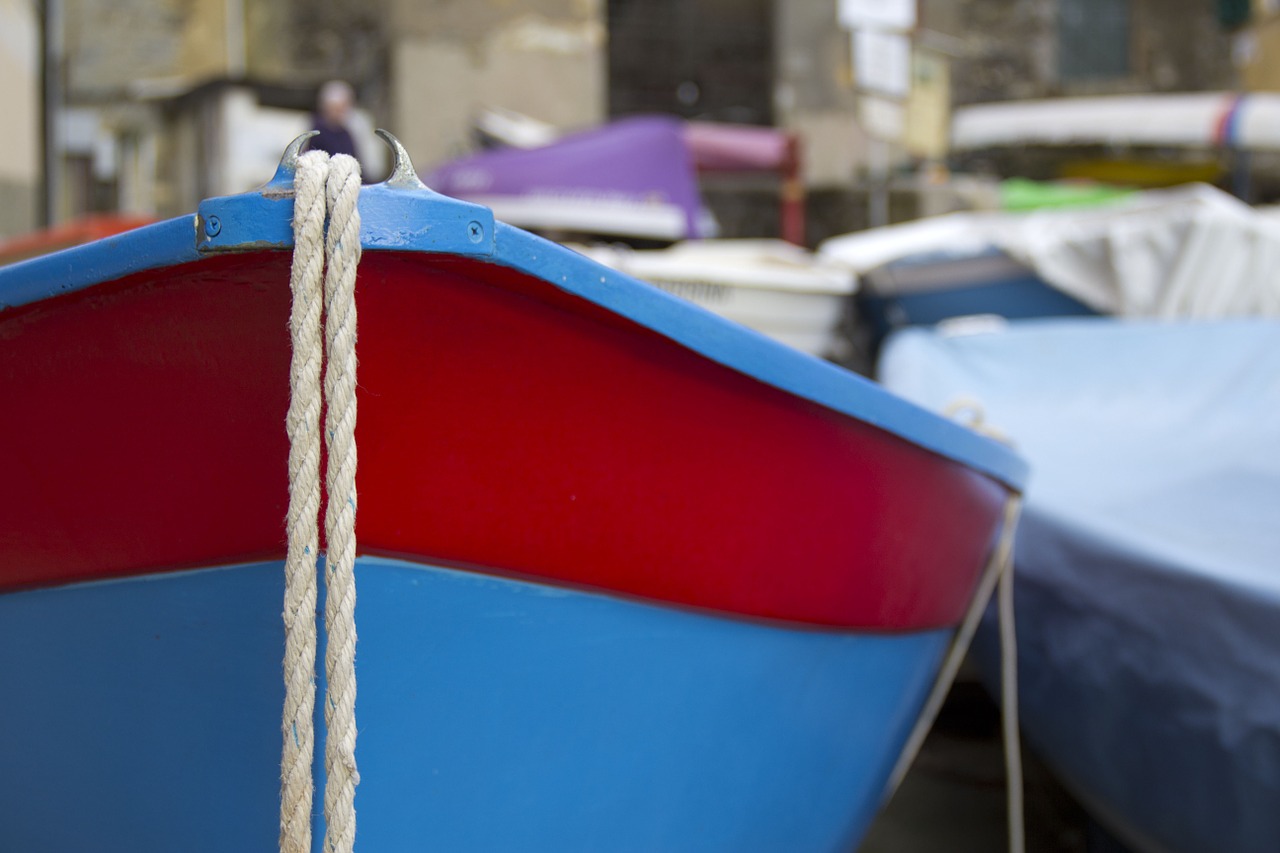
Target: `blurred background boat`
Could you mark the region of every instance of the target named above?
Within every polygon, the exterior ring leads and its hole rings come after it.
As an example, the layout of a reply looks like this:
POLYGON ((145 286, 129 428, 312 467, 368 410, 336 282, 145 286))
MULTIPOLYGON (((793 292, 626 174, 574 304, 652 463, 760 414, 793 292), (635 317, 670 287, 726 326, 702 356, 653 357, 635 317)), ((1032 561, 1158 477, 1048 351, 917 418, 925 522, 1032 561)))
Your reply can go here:
POLYGON ((1107 197, 1100 204, 1015 212, 958 213, 832 238, 818 248, 819 257, 844 265, 859 275, 858 309, 871 337, 873 352, 892 330, 973 315, 997 316, 1008 320, 1098 314, 1132 317, 1280 316, 1280 297, 1270 271, 1280 265, 1280 231, 1274 219, 1210 186, 1192 186, 1107 197))
POLYGON ((152 217, 136 215, 99 214, 83 217, 62 225, 0 240, 0 266, 43 255, 110 236, 155 222, 152 217))
MULTIPOLYGON (((1034 471, 1016 549, 1020 714, 1027 742, 1104 826, 1134 850, 1271 851, 1280 835, 1280 723, 1280 637, 1280 529, 1273 521, 1280 498, 1280 380, 1280 323, 1273 319, 1155 321, 1099 317, 1023 321, 996 332, 960 336, 913 328, 889 338, 879 373, 886 386, 936 410, 962 399, 1030 459, 1034 471)), ((974 644, 988 684, 996 680, 995 625, 986 624, 974 644)))
POLYGON ((639 250, 617 245, 570 246, 592 259, 642 280, 804 352, 838 361, 847 354, 851 304, 857 281, 853 273, 839 265, 826 262, 802 248, 781 240, 687 240, 668 249, 639 250))
POLYGON ((782 238, 801 245, 804 241, 804 201, 796 136, 770 128, 706 122, 684 122, 668 116, 631 117, 548 140, 546 132, 529 131, 515 116, 485 113, 477 125, 491 128, 500 123, 504 137, 522 142, 481 152, 443 164, 423 176, 426 183, 442 193, 489 206, 503 221, 553 235, 586 235, 668 241, 715 237, 720 228, 702 202, 698 184, 699 174, 749 172, 774 174, 783 185, 780 204, 782 238))

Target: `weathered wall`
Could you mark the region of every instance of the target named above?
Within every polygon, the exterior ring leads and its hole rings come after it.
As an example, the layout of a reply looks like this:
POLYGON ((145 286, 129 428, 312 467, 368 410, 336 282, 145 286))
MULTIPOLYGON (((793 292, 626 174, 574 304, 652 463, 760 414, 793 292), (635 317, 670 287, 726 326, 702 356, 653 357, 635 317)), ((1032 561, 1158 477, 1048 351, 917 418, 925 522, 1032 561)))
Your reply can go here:
POLYGON ((1241 33, 1237 55, 1240 61, 1241 83, 1246 90, 1275 92, 1280 91, 1280 12, 1260 16, 1241 33))
POLYGON ((780 0, 775 7, 775 67, 774 102, 776 123, 800 133, 802 140, 801 154, 806 184, 813 186, 849 184, 866 161, 869 141, 857 122, 849 33, 837 25, 835 3, 791 2, 780 0))
MULTIPOLYGON (((1113 0, 1115 9, 1128 8, 1127 70, 1121 74, 1073 78, 1063 73, 1061 25, 1067 2, 1081 3, 1081 13, 1089 11, 1083 0, 948 0, 952 9, 944 11, 941 0, 929 0, 938 28, 959 39, 952 75, 955 104, 1073 95, 1162 91, 1189 91, 1231 88, 1235 82, 1229 35, 1218 23, 1214 3, 1207 0, 1113 0)), ((1085 27, 1097 26, 1097 22, 1085 17, 1085 27)))
POLYGON ((1201 0, 1143 0, 1134 4, 1134 76, 1154 91, 1190 91, 1234 88, 1238 76, 1232 62, 1231 34, 1219 24, 1214 3, 1201 0))
POLYGON ((39 33, 33 4, 24 0, 0 0, 0 111, 6 129, 4 154, 0 159, 0 238, 28 231, 35 225, 37 191, 39 183, 39 129, 40 125, 39 98, 39 33))
POLYGON ((394 0, 391 15, 390 124, 421 169, 467 151, 472 119, 484 107, 500 107, 518 111, 564 129, 593 125, 605 119, 606 37, 601 0, 531 0, 517 4, 494 0, 441 0, 428 4, 404 0, 394 0))
POLYGON ((342 76, 361 87, 377 88, 377 78, 384 70, 386 45, 395 32, 385 15, 385 0, 322 2, 305 0, 64 0, 69 91, 78 99, 102 98, 136 91, 138 81, 188 86, 214 79, 248 77, 260 82, 313 84, 329 77, 342 76))
POLYGON ((614 117, 657 112, 673 114, 686 118, 768 125, 773 123, 774 39, 775 0, 607 0, 607 20, 610 37, 608 70, 609 82, 609 114, 614 117))
POLYGON ((66 87, 72 100, 99 100, 119 97, 130 90, 135 81, 172 79, 181 72, 179 63, 183 47, 183 27, 187 20, 189 3, 184 0, 64 0, 64 32, 66 56, 66 87))
MULTIPOLYGON (((471 149, 471 121, 483 107, 507 107, 566 129, 596 124, 610 115, 612 54, 607 37, 621 15, 647 23, 640 34, 654 34, 694 57, 708 100, 731 105, 714 117, 733 120, 733 104, 753 100, 749 121, 772 121, 802 134, 806 181, 812 186, 848 185, 864 171, 869 143, 858 122, 848 33, 836 24, 836 0, 702 0, 650 2, 646 0, 66 0, 69 101, 79 106, 102 106, 103 126, 123 139, 132 136, 161 163, 177 147, 154 135, 166 133, 160 96, 174 96, 203 81, 244 75, 254 82, 289 86, 309 100, 311 88, 333 76, 351 81, 376 122, 398 133, 422 169, 471 149), (734 28, 757 32, 763 26, 772 43, 728 38, 734 28), (232 43, 227 24, 244 17, 243 53, 232 43), (123 112, 120 106, 139 94, 151 99, 146 106, 123 112), (714 88, 758 94, 710 96, 714 88), (668 18, 648 20, 657 8, 668 18)), ((920 42, 950 66, 950 89, 955 103, 1105 92, 1226 88, 1234 84, 1229 38, 1217 23, 1213 0, 919 0, 920 42), (1100 2, 1128 10, 1125 73, 1112 78, 1063 79, 1060 25, 1064 8, 1084 9, 1100 2)), ((642 89, 650 66, 655 86, 667 94, 676 57, 670 50, 642 48, 631 72, 642 89)), ((0 9, 33 8, 26 0, 0 0, 0 9)), ((676 111, 695 114, 704 107, 694 100, 676 111)), ((637 26, 618 26, 619 37, 635 37, 637 26)), ((186 198, 160 182, 153 192, 186 198)), ((148 182, 140 179, 132 183, 141 197, 148 182)), ((934 103, 929 114, 941 121, 943 111, 934 103)))

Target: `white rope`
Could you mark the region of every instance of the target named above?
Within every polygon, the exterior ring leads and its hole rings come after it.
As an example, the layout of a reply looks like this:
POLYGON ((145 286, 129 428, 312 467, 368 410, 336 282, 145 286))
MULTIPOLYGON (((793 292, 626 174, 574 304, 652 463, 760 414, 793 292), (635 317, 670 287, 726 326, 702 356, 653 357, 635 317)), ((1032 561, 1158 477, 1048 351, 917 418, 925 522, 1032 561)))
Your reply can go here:
POLYGON ((887 792, 889 796, 897 789, 920 749, 946 697, 967 652, 974 634, 999 579, 1011 564, 1012 546, 1020 504, 1020 495, 1011 495, 1006 502, 1000 538, 979 581, 978 587, 945 659, 926 702, 890 776, 887 792))
POLYGON ((354 578, 356 493, 355 406, 356 357, 355 275, 360 256, 358 198, 361 176, 355 158, 309 151, 299 157, 295 174, 294 232, 295 246, 291 275, 293 299, 290 322, 293 351, 290 374, 291 396, 286 425, 290 440, 285 607, 285 703, 283 723, 280 847, 282 853, 309 853, 311 848, 312 772, 315 691, 317 522, 319 511, 320 410, 327 403, 325 436, 328 449, 326 535, 326 676, 327 680, 324 813, 326 825, 325 850, 346 853, 353 849, 355 830, 354 791, 360 780, 355 764, 354 578), (321 360, 327 361, 322 398, 320 383, 321 360), (322 345, 321 303, 326 316, 322 345), (326 212, 330 222, 325 240, 326 212))
POLYGON ((356 203, 361 183, 359 163, 352 157, 340 154, 330 160, 327 187, 329 214, 325 287, 327 365, 324 384, 327 407, 326 434, 328 442, 326 536, 327 543, 325 624, 327 634, 326 657, 327 700, 325 707, 326 734, 325 747, 326 782, 324 804, 326 826, 325 849, 331 853, 350 853, 354 847, 355 825, 354 794, 360 778, 356 767, 355 586, 356 447, 354 433, 356 422, 356 311, 354 294, 357 266, 361 256, 360 221, 356 203))
MULTIPOLYGON (((1000 673, 1002 736, 1005 757, 1008 840, 1010 853, 1024 853, 1025 839, 1022 764, 1018 713, 1016 629, 1013 592, 1013 562, 1012 555, 1013 533, 1020 511, 1021 496, 1017 496, 1018 506, 1006 507, 1005 531, 993 557, 993 565, 999 573, 997 600, 1001 666, 1000 673)), ((1007 437, 986 423, 984 408, 980 402, 971 398, 959 398, 946 407, 944 413, 947 417, 958 418, 965 415, 967 424, 973 429, 999 441, 1008 442, 1007 437)), ((983 610, 990 595, 989 589, 983 597, 983 610)))
POLYGON ((1025 846, 1023 783, 1018 711, 1016 635, 1014 611, 1012 558, 1010 554, 1005 556, 1006 565, 1001 571, 997 596, 1001 657, 1001 699, 1002 729, 1006 770, 1006 786, 1009 847, 1011 853, 1023 853, 1025 846))
POLYGON ((923 744, 964 660, 976 629, 998 583, 1001 589, 1001 599, 998 603, 1001 627, 1002 677, 1002 717, 1007 778, 1009 841, 1011 853, 1023 853, 1022 779, 1016 705, 1016 643, 1013 633, 1012 604, 1013 546, 1021 505, 1021 495, 1011 494, 1006 501, 1000 537, 980 580, 978 588, 946 657, 931 692, 890 776, 886 798, 897 790, 923 744))
POLYGON ((290 320, 292 347, 290 374, 290 402, 285 424, 289 438, 289 504, 286 517, 287 547, 283 620, 285 628, 283 744, 281 778, 280 850, 284 853, 310 853, 313 777, 316 629, 316 567, 320 497, 320 436, 322 339, 321 329, 323 253, 323 232, 326 202, 324 188, 329 156, 319 151, 301 155, 296 169, 293 225, 295 244, 291 273, 292 306, 290 320))

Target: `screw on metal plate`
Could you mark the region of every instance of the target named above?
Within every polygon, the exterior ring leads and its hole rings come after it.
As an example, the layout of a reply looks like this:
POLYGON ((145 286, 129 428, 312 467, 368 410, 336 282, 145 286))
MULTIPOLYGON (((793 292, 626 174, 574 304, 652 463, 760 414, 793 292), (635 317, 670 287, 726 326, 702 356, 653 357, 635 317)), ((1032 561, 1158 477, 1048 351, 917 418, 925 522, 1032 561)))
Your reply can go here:
POLYGON ((215 215, 211 215, 204 219, 204 231, 207 237, 211 238, 215 237, 220 233, 221 225, 219 217, 215 215))
POLYGON ((484 238, 484 227, 479 221, 470 221, 467 226, 468 237, 472 243, 480 243, 484 238))
POLYGON ((426 185, 418 178, 407 151, 396 137, 385 129, 378 128, 374 131, 393 151, 393 166, 390 174, 385 182, 386 186, 398 189, 427 189, 426 185))

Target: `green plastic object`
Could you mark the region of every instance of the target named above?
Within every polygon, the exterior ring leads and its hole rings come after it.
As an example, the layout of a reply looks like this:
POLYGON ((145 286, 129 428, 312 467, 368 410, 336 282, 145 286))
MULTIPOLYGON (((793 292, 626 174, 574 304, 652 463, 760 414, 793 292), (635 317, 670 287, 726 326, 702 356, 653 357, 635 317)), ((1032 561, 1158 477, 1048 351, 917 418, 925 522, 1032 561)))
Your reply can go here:
POLYGON ((1105 205, 1132 195, 1136 191, 1130 188, 1095 182, 1045 182, 1019 178, 1002 180, 1000 187, 1001 208, 1005 210, 1020 211, 1050 208, 1088 207, 1105 205))

